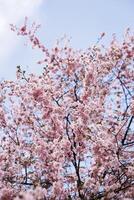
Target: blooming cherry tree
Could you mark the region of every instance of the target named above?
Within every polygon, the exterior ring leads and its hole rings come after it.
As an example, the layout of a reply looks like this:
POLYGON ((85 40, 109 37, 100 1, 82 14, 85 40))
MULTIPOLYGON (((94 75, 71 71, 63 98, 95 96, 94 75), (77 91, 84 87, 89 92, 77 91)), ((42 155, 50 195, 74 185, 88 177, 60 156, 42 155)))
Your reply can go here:
MULTIPOLYGON (((38 62, 43 66, 42 74, 38 75, 34 74, 27 74, 19 65, 17 68, 17 77, 16 81, 11 81, 7 80, 0 83, 0 125, 1 129, 0 150, 0 199, 3 200, 72 200, 105 200, 114 199, 125 200, 134 198, 134 62, 134 36, 127 30, 123 41, 119 43, 114 36, 108 48, 97 44, 85 50, 76 50, 72 48, 68 42, 58 41, 52 49, 48 50, 40 41, 36 36, 35 32, 38 27, 34 24, 29 30, 26 21, 23 27, 19 28, 12 25, 12 30, 28 38, 34 48, 39 48, 43 54, 43 60, 38 62)), ((98 40, 101 40, 105 33, 103 33, 98 40)))

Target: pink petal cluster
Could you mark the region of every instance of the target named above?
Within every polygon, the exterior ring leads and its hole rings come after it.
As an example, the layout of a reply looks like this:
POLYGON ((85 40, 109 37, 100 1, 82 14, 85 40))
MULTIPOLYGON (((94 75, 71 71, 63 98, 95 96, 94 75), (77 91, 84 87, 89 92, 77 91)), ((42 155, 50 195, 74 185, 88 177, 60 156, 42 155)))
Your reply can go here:
MULTIPOLYGON (((128 32, 125 36, 123 42, 118 42, 114 37, 108 48, 100 47, 99 43, 88 49, 81 51, 71 48, 69 44, 65 42, 62 47, 58 41, 52 50, 48 50, 43 46, 35 35, 35 24, 33 30, 29 31, 27 25, 26 21, 24 25, 20 28, 12 27, 19 35, 27 36, 30 40, 32 44, 42 50, 43 54, 43 73, 39 75, 25 73, 20 66, 17 69, 17 81, 4 81, 0 83, 0 125, 1 129, 0 144, 0 200, 98 200, 112 200, 117 199, 119 200, 134 199, 134 69, 133 65, 134 57, 134 36, 128 32)), ((103 32, 101 38, 105 35, 103 32)))

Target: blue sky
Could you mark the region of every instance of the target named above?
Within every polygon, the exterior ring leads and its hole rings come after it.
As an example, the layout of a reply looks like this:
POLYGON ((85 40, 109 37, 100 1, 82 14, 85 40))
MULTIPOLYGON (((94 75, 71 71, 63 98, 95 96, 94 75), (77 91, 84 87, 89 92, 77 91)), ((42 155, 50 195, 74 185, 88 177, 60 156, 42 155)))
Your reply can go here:
POLYGON ((119 39, 123 37, 123 34, 126 28, 130 27, 134 31, 134 0, 0 0, 0 67, 0 79, 4 78, 13 79, 15 78, 15 74, 16 66, 20 65, 31 72, 34 71, 38 73, 42 68, 35 63, 42 58, 40 53, 38 53, 38 50, 32 50, 30 46, 24 46, 25 38, 17 37, 16 34, 10 31, 9 26, 10 23, 21 24, 26 16, 28 16, 31 23, 34 21, 41 24, 41 28, 38 33, 38 35, 46 46, 49 48, 51 48, 57 38, 61 38, 65 33, 67 36, 72 38, 72 45, 76 48, 86 48, 95 43, 98 37, 102 32, 106 32, 106 36, 104 41, 107 45, 113 33, 116 33, 119 39))

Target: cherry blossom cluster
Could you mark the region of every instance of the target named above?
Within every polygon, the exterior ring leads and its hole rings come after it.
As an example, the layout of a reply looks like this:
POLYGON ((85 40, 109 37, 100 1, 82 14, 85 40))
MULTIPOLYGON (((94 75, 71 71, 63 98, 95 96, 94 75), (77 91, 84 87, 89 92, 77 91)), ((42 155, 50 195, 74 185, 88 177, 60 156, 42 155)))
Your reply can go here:
MULTIPOLYGON (((106 48, 99 43, 85 50, 77 50, 72 48, 68 41, 62 41, 62 46, 59 40, 52 49, 48 50, 35 35, 35 32, 38 27, 34 25, 32 30, 28 30, 27 20, 22 28, 18 28, 12 25, 12 29, 20 35, 27 37, 34 47, 41 49, 43 53, 43 61, 39 62, 43 67, 43 71, 41 75, 33 74, 27 74, 19 65, 17 68, 17 77, 15 81, 6 80, 0 83, 0 125, 1 129, 0 146, 0 200, 98 200, 112 200, 116 199, 121 200, 132 200, 134 197, 134 37, 128 29, 122 42, 118 42, 114 36, 108 48, 106 48)), ((103 32, 100 38, 104 36, 103 32)))

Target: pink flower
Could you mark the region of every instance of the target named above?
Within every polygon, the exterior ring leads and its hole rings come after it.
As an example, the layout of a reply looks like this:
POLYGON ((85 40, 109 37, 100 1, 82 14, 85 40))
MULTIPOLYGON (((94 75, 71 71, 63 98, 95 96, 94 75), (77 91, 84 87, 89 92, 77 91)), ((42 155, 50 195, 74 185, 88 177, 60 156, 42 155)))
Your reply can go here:
POLYGON ((33 96, 35 100, 40 102, 41 101, 43 100, 43 93, 42 89, 37 89, 33 92, 33 96))
POLYGON ((26 25, 22 27, 21 28, 20 30, 23 34, 26 30, 26 25))

